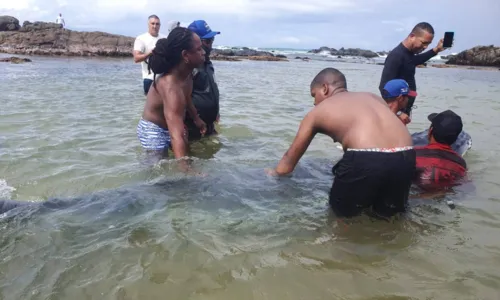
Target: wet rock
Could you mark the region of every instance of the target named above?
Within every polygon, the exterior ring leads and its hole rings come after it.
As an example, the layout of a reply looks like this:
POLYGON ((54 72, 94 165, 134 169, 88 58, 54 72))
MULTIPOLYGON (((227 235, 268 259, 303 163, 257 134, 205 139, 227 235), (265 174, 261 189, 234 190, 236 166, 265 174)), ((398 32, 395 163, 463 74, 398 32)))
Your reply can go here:
POLYGON ((454 56, 449 58, 446 64, 453 65, 483 66, 494 67, 500 67, 500 47, 496 47, 492 45, 488 46, 477 46, 467 50, 461 52, 454 56))
POLYGON ((248 56, 249 61, 250 60, 263 61, 289 61, 285 58, 283 58, 275 56, 248 56))
POLYGON ((27 58, 11 57, 7 57, 9 58, 0 58, 0 62, 10 62, 16 64, 27 62, 31 62, 31 60, 27 58))
POLYGON ((328 52, 330 55, 335 56, 356 56, 368 58, 378 57, 379 55, 371 50, 367 50, 358 48, 346 48, 348 49, 343 48, 343 47, 338 50, 324 46, 318 49, 314 49, 307 52, 310 53, 315 53, 328 52))
POLYGON ((18 21, 18 19, 11 16, 0 16, 0 31, 16 31, 20 29, 19 19, 18 21))
POLYGON ((225 55, 215 54, 217 55, 211 55, 210 58, 211 60, 226 61, 241 61, 241 59, 232 55, 231 56, 225 55))
POLYGON ((33 55, 53 55, 76 56, 106 56, 125 57, 132 56, 133 45, 135 38, 120 35, 116 35, 103 32, 82 32, 69 30, 61 28, 59 24, 43 22, 24 22, 23 26, 17 31, 10 31, 0 32, 0 52, 16 54, 33 55))
POLYGON ((326 52, 330 53, 332 51, 337 51, 336 49, 327 47, 325 46, 323 46, 318 49, 314 49, 307 52, 309 53, 313 53, 318 54, 316 53, 326 52))

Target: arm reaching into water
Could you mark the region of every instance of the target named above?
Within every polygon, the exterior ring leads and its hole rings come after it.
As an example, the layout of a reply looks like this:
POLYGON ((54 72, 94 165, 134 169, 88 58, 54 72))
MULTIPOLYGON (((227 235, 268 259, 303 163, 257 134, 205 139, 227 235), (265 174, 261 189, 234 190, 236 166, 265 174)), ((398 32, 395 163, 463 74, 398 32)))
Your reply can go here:
POLYGON ((165 87, 164 92, 163 90, 164 113, 167 125, 170 133, 172 148, 175 158, 178 159, 187 156, 187 145, 184 136, 184 116, 186 104, 185 103, 185 97, 181 88, 175 87, 165 87))
POLYGON ((316 128, 316 116, 317 112, 314 108, 312 111, 307 114, 301 123, 298 131, 291 145, 282 158, 278 164, 276 168, 273 173, 277 175, 285 175, 291 173, 294 169, 298 162, 305 152, 310 144, 314 137, 317 132, 316 128))

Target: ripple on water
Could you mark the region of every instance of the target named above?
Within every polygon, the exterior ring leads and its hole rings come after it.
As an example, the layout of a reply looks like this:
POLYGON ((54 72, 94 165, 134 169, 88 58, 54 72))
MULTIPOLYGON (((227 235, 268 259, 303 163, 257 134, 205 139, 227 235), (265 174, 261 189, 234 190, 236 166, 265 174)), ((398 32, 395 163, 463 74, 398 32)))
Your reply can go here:
MULTIPOLYGON (((0 246, 0 299, 83 299, 87 298, 150 299, 169 297, 175 299, 340 299, 348 297, 359 299, 416 299, 439 298, 445 294, 452 298, 492 298, 500 281, 496 268, 500 246, 495 239, 500 211, 496 204, 500 187, 493 179, 498 177, 495 131, 499 72, 422 68, 417 73, 419 95, 410 129, 414 131, 428 128, 427 114, 450 108, 461 114, 475 144, 466 156, 475 191, 455 191, 444 198, 415 201, 408 217, 384 222, 362 217, 342 222, 332 216, 327 205, 332 165, 341 155, 330 139, 318 135, 290 178, 268 178, 263 168, 275 166, 294 138, 301 118, 314 106, 308 86, 315 73, 333 63, 315 61, 215 63, 221 95, 220 137, 193 144, 199 159, 194 161, 195 168, 205 173, 206 177, 180 176, 171 160, 145 166, 135 132, 144 104, 139 67, 128 60, 70 59, 37 58, 33 64, 0 69, 2 100, 0 115, 0 191, 10 188, 8 197, 20 200, 49 199, 42 203, 32 203, 0 218, 1 237, 0 246), (458 207, 452 211, 444 202, 453 199, 458 207)), ((377 91, 381 66, 333 62, 348 77, 350 90, 377 91)))

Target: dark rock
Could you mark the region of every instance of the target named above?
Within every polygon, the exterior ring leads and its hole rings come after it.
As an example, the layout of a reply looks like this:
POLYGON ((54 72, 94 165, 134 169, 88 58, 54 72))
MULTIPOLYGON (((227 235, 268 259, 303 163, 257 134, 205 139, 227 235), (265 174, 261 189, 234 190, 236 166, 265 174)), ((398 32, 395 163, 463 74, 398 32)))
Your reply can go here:
POLYGON ((318 49, 314 49, 307 52, 310 53, 315 53, 315 54, 323 52, 326 52, 337 51, 333 48, 331 48, 324 46, 323 46, 318 49))
POLYGON ((27 62, 31 62, 31 60, 27 58, 11 57, 7 57, 9 58, 0 58, 0 62, 10 62, 16 64, 27 62))
POLYGON ((14 31, 0 32, 0 52, 17 54, 34 55, 53 55, 76 56, 104 56, 127 57, 132 56, 133 45, 135 38, 101 32, 82 32, 63 29, 57 24, 53 23, 37 22, 33 23, 25 22, 26 27, 23 26, 20 31, 14 31))
POLYGON ((16 31, 20 29, 20 27, 19 20, 13 17, 9 16, 0 16, 0 31, 16 31))
POLYGON ((222 49, 224 50, 217 49, 213 49, 211 53, 211 55, 215 55, 236 56, 274 56, 274 54, 270 52, 253 50, 246 47, 241 48, 243 49, 222 49))
POLYGON ((332 56, 333 55, 348 56, 356 56, 368 58, 378 57, 379 55, 376 53, 370 50, 366 50, 358 48, 350 48, 346 49, 342 48, 337 51, 331 51, 332 56))
POLYGON ((48 22, 36 22, 32 23, 28 21, 25 21, 20 29, 20 31, 24 32, 35 31, 50 29, 58 29, 62 28, 61 24, 52 23, 48 22))
POLYGON ((378 57, 379 55, 376 53, 370 50, 366 50, 358 48, 352 48, 344 49, 343 47, 338 50, 337 50, 333 48, 329 48, 324 46, 320 48, 308 51, 308 53, 316 53, 327 52, 331 54, 329 55, 336 56, 339 58, 342 58, 339 56, 356 56, 368 58, 378 57))
POLYGON ((461 52, 455 56, 449 58, 445 64, 456 65, 481 66, 496 67, 500 67, 500 47, 496 47, 492 45, 488 46, 477 46, 467 50, 461 52))
POLYGON ((280 54, 276 55, 277 58, 282 58, 287 59, 287 56, 280 54))

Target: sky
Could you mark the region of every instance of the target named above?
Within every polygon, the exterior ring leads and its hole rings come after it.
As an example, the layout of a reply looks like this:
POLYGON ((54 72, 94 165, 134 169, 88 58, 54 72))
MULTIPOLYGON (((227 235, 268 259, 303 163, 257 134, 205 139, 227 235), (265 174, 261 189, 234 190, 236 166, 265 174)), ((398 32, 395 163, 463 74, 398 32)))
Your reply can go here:
POLYGON ((204 19, 212 29, 222 33, 216 37, 215 45, 277 48, 313 49, 325 46, 336 48, 360 48, 378 51, 391 50, 406 37, 415 24, 422 21, 429 22, 434 28, 436 37, 431 47, 435 46, 439 37, 443 36, 445 31, 455 31, 455 42, 453 47, 441 54, 454 53, 479 45, 493 45, 500 46, 500 35, 497 30, 500 26, 500 0, 479 0, 473 1, 439 0, 287 0, 114 0, 0 0, 0 15, 8 15, 18 18, 21 24, 25 21, 44 21, 53 22, 59 13, 63 14, 67 28, 74 30, 89 31, 97 30, 134 37, 147 31, 147 17, 153 13, 159 16, 163 27, 160 31, 166 35, 166 23, 171 20, 179 20, 184 27, 194 20, 204 19))

